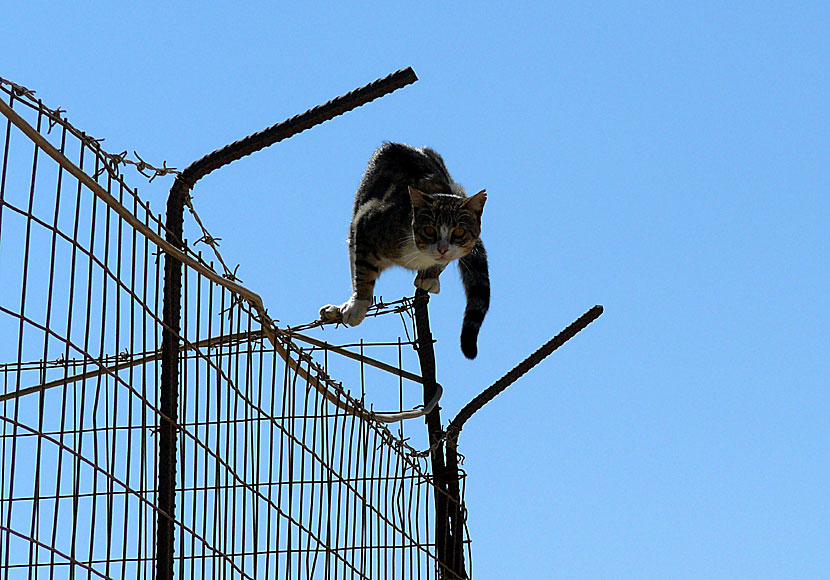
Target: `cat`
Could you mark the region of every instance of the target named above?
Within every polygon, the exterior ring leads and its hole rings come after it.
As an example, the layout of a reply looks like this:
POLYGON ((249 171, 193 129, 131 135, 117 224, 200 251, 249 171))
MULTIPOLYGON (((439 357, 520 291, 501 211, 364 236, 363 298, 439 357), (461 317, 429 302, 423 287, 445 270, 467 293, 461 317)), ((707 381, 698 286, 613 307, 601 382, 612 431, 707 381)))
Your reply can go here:
POLYGON ((341 306, 327 305, 320 309, 321 320, 355 326, 361 323, 373 299, 375 282, 383 270, 395 265, 417 271, 414 286, 431 293, 439 293, 440 287, 439 276, 450 262, 457 261, 467 300, 461 331, 461 350, 466 357, 472 359, 477 356, 477 339, 480 327, 489 308, 490 290, 487 255, 480 237, 482 212, 487 196, 485 189, 468 198, 463 188, 453 181, 441 156, 430 148, 415 148, 401 143, 385 143, 372 155, 356 194, 352 220, 348 237, 353 295, 341 306))

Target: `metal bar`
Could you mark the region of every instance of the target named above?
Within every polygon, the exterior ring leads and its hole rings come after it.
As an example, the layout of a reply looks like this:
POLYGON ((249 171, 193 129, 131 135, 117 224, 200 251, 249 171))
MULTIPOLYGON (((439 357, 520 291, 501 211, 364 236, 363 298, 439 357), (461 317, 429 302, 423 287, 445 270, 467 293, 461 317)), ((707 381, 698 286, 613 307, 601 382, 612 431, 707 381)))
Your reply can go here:
MULTIPOLYGON (((156 536, 156 580, 173 580, 174 566, 174 523, 176 519, 177 425, 178 418, 179 364, 182 285, 182 262, 169 252, 164 255, 163 323, 161 355, 160 409, 167 419, 160 419, 157 476, 157 500, 158 508, 156 536)), ((183 256, 183 220, 184 198, 173 194, 172 190, 167 200, 166 229, 166 242, 180 251, 183 256)))
MULTIPOLYGON (((464 566, 461 537, 454 537, 450 511, 450 503, 459 501, 457 496, 450 495, 448 487, 448 479, 458 475, 448 473, 442 443, 444 435, 440 415, 440 408, 436 406, 426 417, 433 478, 435 509, 435 541, 439 572, 439 578, 466 578, 464 566)), ((436 381, 435 356, 429 321, 428 307, 429 295, 419 288, 415 294, 414 306, 418 351, 424 387, 424 401, 429 400, 440 387, 436 381)))
POLYGON ((603 306, 595 305, 567 327, 543 345, 468 403, 456 416, 451 422, 448 428, 448 439, 456 439, 464 424, 471 416, 553 352, 599 317, 603 311, 603 306))
MULTIPOLYGON (((6 393, 0 394, 0 402, 20 397, 64 385, 97 377, 104 374, 112 375, 116 372, 158 360, 163 352, 159 350, 140 357, 111 366, 97 369, 6 393)), ((417 375, 364 355, 355 353, 341 347, 292 331, 280 331, 281 335, 300 340, 321 348, 334 352, 351 359, 356 360, 406 379, 419 383, 423 382, 422 378, 417 375)), ((188 343, 180 347, 180 352, 192 351, 216 346, 237 341, 252 341, 261 339, 267 336, 263 330, 235 333, 224 336, 213 337, 192 343, 188 343)), ((40 365, 47 361, 39 361, 40 365)), ((82 361, 78 364, 87 364, 82 361)))
POLYGON ((418 80, 411 67, 407 67, 334 99, 237 141, 213 152, 200 159, 186 168, 177 179, 189 191, 200 178, 223 166, 336 117, 399 89, 418 80))
POLYGON ((364 355, 352 352, 346 349, 299 333, 289 331, 284 334, 291 338, 295 338, 318 347, 331 351, 351 359, 358 361, 417 383, 423 383, 423 379, 417 375, 364 355))
MULTIPOLYGON (((18 331, 18 363, 20 363, 24 345, 23 335, 24 327, 24 319, 27 301, 31 251, 32 221, 27 219, 26 222, 25 239, 23 251, 23 266, 21 290, 21 297, 19 310, 21 314, 18 331)), ((39 150, 35 146, 33 156, 28 198, 28 205, 27 214, 32 216, 34 202, 39 150)), ((36 524, 38 517, 38 505, 34 504, 32 512, 32 538, 37 542, 36 531, 36 524)), ((13 465, 10 473, 9 492, 9 498, 14 497, 15 473, 15 466, 13 465)), ((35 475, 36 489, 39 488, 40 476, 40 462, 38 457, 35 468, 35 475)), ((11 526, 12 518, 13 504, 9 504, 8 525, 11 526)), ((16 440, 12 438, 12 456, 16 456, 16 440)), ((14 419, 17 420, 19 416, 19 405, 14 406, 14 419)), ((34 544, 29 545, 29 561, 31 561, 34 548, 34 544)), ((38 131, 41 126, 42 114, 37 117, 38 131)), ((19 389, 20 380, 19 375, 17 381, 19 389)), ((43 410, 42 405, 40 410, 41 418, 43 410)))

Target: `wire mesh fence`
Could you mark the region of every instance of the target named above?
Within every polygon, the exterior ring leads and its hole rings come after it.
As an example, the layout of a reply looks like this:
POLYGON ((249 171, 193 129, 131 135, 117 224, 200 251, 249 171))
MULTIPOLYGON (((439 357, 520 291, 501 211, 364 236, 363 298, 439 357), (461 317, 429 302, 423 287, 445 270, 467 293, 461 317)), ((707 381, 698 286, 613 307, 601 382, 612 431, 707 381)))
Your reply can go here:
POLYGON ((172 526, 173 573, 182 578, 434 578, 440 575, 431 525, 436 492, 424 453, 416 453, 405 441, 402 429, 393 432, 366 403, 367 381, 398 394, 397 408, 405 408, 403 385, 420 379, 403 368, 415 342, 411 300, 376 306, 373 314, 401 319, 406 337, 370 344, 332 346, 291 329, 267 328, 277 342, 266 341, 263 323, 192 246, 179 247, 184 257, 181 328, 177 330, 179 391, 175 418, 164 412, 160 398, 162 335, 173 330, 164 323, 162 245, 165 223, 127 184, 120 170, 129 162, 151 178, 173 171, 105 152, 98 141, 71 126, 59 111, 48 109, 23 87, 2 80, 0 90, 4 116, 0 173, 0 542, 0 567, 5 578, 159 578, 160 528, 172 526), (160 508, 159 485, 167 466, 160 454, 159 435, 167 423, 174 426, 178 467, 173 505, 160 508), (332 377, 349 376, 344 387, 332 377))

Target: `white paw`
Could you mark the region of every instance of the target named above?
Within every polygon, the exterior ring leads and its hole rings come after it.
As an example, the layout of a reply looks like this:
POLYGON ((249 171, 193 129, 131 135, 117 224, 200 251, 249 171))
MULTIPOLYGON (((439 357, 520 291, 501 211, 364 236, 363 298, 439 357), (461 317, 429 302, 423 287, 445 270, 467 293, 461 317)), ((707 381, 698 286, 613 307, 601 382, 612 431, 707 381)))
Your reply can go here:
POLYGON ((438 278, 429 278, 425 279, 416 277, 414 284, 416 287, 428 292, 436 294, 440 292, 440 282, 438 278))
POLYGON ((349 326, 357 326, 362 322, 371 303, 371 300, 358 300, 353 296, 348 301, 340 307, 340 311, 343 323, 349 326))
POLYGON ((371 303, 371 300, 356 300, 353 295, 347 302, 339 306, 333 305, 327 305, 320 308, 319 312, 320 320, 329 323, 342 323, 350 326, 354 326, 358 325, 362 322, 371 303))

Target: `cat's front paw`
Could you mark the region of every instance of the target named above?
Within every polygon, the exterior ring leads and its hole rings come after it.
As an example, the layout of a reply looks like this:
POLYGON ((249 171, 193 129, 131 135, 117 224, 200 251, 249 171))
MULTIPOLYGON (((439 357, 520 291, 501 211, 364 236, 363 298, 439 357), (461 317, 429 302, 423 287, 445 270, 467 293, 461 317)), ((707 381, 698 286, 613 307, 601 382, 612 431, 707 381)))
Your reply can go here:
POLYGON ((340 311, 343 323, 349 326, 357 326, 362 322, 371 303, 371 300, 361 300, 357 299, 353 296, 351 299, 340 307, 340 311))
POLYGON ((362 322, 371 303, 371 300, 360 300, 352 296, 347 302, 339 306, 333 305, 327 305, 322 307, 319 312, 321 321, 332 323, 342 323, 351 326, 357 326, 362 322))
POLYGON ((427 292, 436 294, 440 292, 440 280, 437 278, 422 278, 416 277, 414 284, 417 288, 421 289, 427 292))
POLYGON ((340 323, 342 320, 340 309, 340 306, 333 305, 329 304, 324 306, 319 309, 320 320, 326 323, 340 323))

